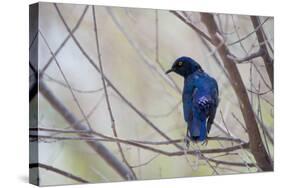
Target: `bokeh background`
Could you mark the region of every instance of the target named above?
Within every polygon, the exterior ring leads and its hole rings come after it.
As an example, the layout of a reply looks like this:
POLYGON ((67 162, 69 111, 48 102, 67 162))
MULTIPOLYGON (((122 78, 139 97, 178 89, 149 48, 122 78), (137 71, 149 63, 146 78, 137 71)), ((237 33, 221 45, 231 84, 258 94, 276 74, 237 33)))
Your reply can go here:
MULTIPOLYGON (((104 73, 107 77, 122 94, 128 100, 146 117, 172 139, 183 139, 186 133, 186 124, 183 117, 180 89, 183 85, 183 79, 175 74, 171 75, 173 82, 164 73, 172 64, 175 59, 181 56, 189 56, 197 60, 205 71, 217 80, 220 93, 220 102, 214 124, 209 136, 231 136, 248 142, 248 137, 236 95, 226 75, 225 70, 219 59, 216 55, 217 51, 194 31, 167 10, 159 10, 95 6, 101 56, 104 73)), ((93 67, 71 37, 56 56, 61 68, 91 125, 92 129, 106 135, 113 136, 110 117, 108 111, 100 73, 93 67)), ((121 144, 123 151, 139 180, 214 175, 214 167, 220 175, 226 174, 256 172, 260 170, 256 167, 219 165, 207 162, 196 156, 189 155, 177 156, 167 156, 125 144, 121 144)), ((42 139, 38 141, 39 147, 39 162, 70 172, 91 182, 107 182, 124 180, 106 162, 82 140, 66 140, 42 139)), ((261 121, 259 125, 266 129, 273 139, 273 92, 270 83, 262 58, 256 58, 249 62, 237 65, 245 86, 249 90, 248 94, 253 110, 261 121), (260 97, 254 93, 264 92, 260 97)), ((107 87, 118 136, 123 139, 128 139, 154 141, 161 141, 165 140, 140 117, 131 107, 127 105, 111 87, 107 87)), ((52 56, 50 49, 55 52, 69 33, 60 18, 54 4, 48 3, 39 3, 39 46, 38 69, 41 70, 52 56), (44 41, 43 36, 47 40, 50 50, 44 41)), ((254 31, 249 15, 214 14, 225 42, 236 57, 244 57, 258 50, 259 45, 255 34, 250 34, 243 42, 232 43, 254 31)), ((85 121, 54 59, 43 74, 42 79, 55 95, 81 122, 85 121)), ((79 26, 74 34, 84 50, 93 61, 98 65, 98 58, 93 20, 92 9, 88 8, 79 26)), ((43 96, 38 94, 38 127, 72 130, 68 124, 48 102, 43 96)), ((85 5, 63 4, 56 4, 68 26, 73 30, 85 9, 85 5)), ((255 159, 247 149, 241 149, 233 152, 205 155, 211 158, 233 162, 245 162, 254 163, 255 159)), ((73 184, 78 182, 44 169, 40 169, 40 185, 73 184)), ((268 38, 269 45, 274 46, 273 18, 259 16, 263 28, 268 38)), ((230 147, 233 143, 226 141, 209 141, 208 145, 192 144, 191 149, 199 150, 204 149, 230 147)), ((200 14, 196 12, 182 12, 186 19, 202 30, 207 31, 200 19, 200 14)), ((115 142, 102 142, 106 147, 122 161, 120 152, 115 142)), ((177 151, 173 145, 156 146, 166 151, 177 151)), ((268 143, 270 155, 273 159, 273 143, 268 143)), ((43 133, 43 135, 54 135, 54 133, 43 133)), ((35 99, 31 105, 37 105, 35 99)))

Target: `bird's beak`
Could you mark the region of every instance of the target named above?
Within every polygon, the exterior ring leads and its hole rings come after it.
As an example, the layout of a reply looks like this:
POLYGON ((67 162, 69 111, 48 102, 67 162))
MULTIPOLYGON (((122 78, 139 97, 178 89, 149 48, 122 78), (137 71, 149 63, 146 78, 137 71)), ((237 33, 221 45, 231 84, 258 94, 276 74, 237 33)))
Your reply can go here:
POLYGON ((174 69, 172 68, 168 70, 165 72, 167 74, 174 71, 174 69))

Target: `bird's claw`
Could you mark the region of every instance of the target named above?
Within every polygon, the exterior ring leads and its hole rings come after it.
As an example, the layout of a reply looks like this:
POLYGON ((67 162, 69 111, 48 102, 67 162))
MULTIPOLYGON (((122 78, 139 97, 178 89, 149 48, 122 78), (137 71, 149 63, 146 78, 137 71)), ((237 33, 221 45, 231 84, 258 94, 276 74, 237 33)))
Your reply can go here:
POLYGON ((207 146, 208 142, 208 138, 206 138, 202 143, 201 145, 203 145, 207 146))

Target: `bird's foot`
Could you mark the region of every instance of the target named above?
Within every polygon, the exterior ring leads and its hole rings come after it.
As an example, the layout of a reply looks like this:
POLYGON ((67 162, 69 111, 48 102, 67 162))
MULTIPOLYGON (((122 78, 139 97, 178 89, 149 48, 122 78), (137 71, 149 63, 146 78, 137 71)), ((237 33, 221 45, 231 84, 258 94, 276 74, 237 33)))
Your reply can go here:
POLYGON ((202 143, 201 145, 203 145, 207 146, 208 144, 208 136, 202 143))

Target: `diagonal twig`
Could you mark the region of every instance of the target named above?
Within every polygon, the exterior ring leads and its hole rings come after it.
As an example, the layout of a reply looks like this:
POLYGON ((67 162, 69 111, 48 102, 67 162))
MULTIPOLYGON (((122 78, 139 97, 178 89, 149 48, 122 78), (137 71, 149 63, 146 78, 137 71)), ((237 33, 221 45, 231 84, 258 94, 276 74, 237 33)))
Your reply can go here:
POLYGON ((73 173, 67 172, 62 170, 45 164, 39 163, 33 163, 29 164, 29 166, 30 169, 35 168, 40 168, 38 167, 45 169, 49 171, 51 171, 66 177, 72 179, 81 183, 90 183, 90 182, 82 178, 72 174, 73 173))
MULTIPOLYGON (((71 37, 71 36, 69 33, 67 36, 60 45, 57 49, 57 50, 54 51, 54 56, 51 56, 50 58, 40 72, 40 77, 41 77, 50 65, 54 58, 61 50, 65 45, 67 42, 71 37)), ((77 22, 73 29, 72 28, 71 33, 75 33, 75 32, 79 27, 87 11, 89 6, 87 4, 84 9, 81 16, 80 17, 77 22)))
MULTIPOLYGON (((151 127, 163 137, 168 140, 170 140, 172 139, 168 136, 162 131, 151 121, 143 114, 142 114, 140 110, 131 103, 115 86, 108 78, 104 73, 104 78, 108 84, 116 93, 134 112, 138 115, 151 127)), ((60 18, 63 22, 67 30, 70 34, 73 40, 81 52, 86 58, 93 67, 100 73, 100 70, 93 60, 87 53, 83 48, 80 43, 75 36, 74 36, 69 27, 65 21, 59 9, 55 3, 54 5, 56 10, 60 18)), ((180 149, 183 148, 177 144, 175 144, 176 147, 180 149)))

